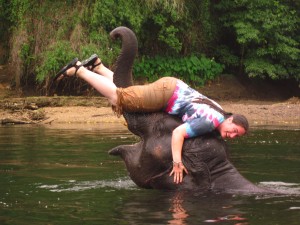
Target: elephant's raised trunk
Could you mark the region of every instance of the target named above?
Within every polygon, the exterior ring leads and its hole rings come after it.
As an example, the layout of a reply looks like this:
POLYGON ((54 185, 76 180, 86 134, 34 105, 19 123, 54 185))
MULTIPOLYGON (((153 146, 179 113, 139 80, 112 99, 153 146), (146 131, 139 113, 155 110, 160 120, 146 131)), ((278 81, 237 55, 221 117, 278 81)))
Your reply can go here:
MULTIPOLYGON (((112 39, 121 38, 122 42, 122 46, 121 51, 116 63, 116 67, 114 71, 114 76, 113 81, 117 87, 121 87, 124 88, 133 85, 132 76, 132 70, 135 57, 137 53, 138 48, 138 44, 136 36, 133 31, 126 27, 118 27, 111 31, 110 35, 112 39)), ((144 134, 144 129, 148 127, 144 124, 150 124, 147 116, 143 114, 123 112, 123 115, 126 120, 128 125, 128 129, 136 135, 141 136, 144 134)))
POLYGON ((122 47, 120 55, 119 55, 116 63, 116 67, 114 71, 114 82, 117 87, 127 87, 132 85, 133 84, 132 79, 132 70, 135 57, 137 53, 138 45, 137 39, 135 35, 131 30, 126 27, 119 27, 111 31, 110 35, 112 39, 121 38, 122 40, 122 47))

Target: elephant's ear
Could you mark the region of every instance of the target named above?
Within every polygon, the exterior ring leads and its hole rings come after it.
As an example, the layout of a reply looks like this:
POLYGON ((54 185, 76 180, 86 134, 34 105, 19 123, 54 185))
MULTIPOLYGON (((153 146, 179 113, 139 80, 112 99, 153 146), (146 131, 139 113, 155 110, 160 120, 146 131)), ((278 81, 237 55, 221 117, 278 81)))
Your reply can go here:
POLYGON ((141 160, 141 155, 143 151, 142 142, 141 142, 131 145, 121 145, 114 148, 109 151, 109 155, 119 156, 123 159, 130 174, 130 175, 134 182, 138 183, 138 185, 143 186, 144 180, 146 179, 139 180, 135 178, 134 179, 135 175, 139 177, 141 175, 139 169, 142 169, 140 168, 141 160))
POLYGON ((131 146, 133 145, 120 145, 112 149, 108 152, 108 154, 116 156, 121 156, 123 158, 125 155, 126 154, 130 152, 135 150, 136 149, 131 146))
POLYGON ((117 87, 127 87, 132 85, 133 84, 132 79, 132 70, 135 57, 137 53, 138 48, 138 44, 136 36, 129 28, 125 27, 119 27, 111 31, 110 35, 112 39, 121 38, 122 42, 122 46, 121 51, 116 63, 116 67, 114 71, 114 80, 113 80, 117 87))

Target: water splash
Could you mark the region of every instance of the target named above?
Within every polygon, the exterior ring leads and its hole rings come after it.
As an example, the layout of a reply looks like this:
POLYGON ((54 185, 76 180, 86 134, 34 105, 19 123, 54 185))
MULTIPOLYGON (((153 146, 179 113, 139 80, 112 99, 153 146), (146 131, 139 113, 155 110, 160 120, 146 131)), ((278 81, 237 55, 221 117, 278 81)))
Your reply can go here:
POLYGON ((107 192, 114 191, 117 189, 133 190, 137 190, 138 189, 131 179, 127 178, 120 178, 112 180, 108 180, 82 181, 78 181, 72 180, 66 181, 68 182, 64 184, 50 185, 40 185, 36 187, 43 189, 47 189, 52 192, 76 192, 94 189, 105 188, 111 188, 111 190, 106 190, 107 192))
POLYGON ((278 181, 270 181, 268 182, 260 182, 259 185, 266 188, 273 189, 274 189, 280 192, 281 193, 288 195, 293 195, 300 196, 300 184, 296 183, 290 183, 278 181))

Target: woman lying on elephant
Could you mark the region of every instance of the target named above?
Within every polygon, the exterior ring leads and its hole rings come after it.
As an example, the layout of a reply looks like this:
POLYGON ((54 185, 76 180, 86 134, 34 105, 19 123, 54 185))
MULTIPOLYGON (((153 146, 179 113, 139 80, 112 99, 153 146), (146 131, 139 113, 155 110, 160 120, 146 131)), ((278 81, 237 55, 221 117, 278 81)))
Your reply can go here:
POLYGON ((233 138, 241 136, 247 133, 248 129, 248 121, 243 115, 226 113, 222 109, 220 105, 190 87, 182 81, 176 78, 170 77, 165 77, 160 79, 153 83, 146 85, 131 86, 127 88, 117 88, 113 82, 113 72, 103 65, 97 55, 93 55, 82 63, 76 58, 58 72, 55 79, 65 76, 72 76, 76 75, 86 81, 109 100, 117 114, 121 115, 123 111, 128 112, 154 112, 163 111, 180 117, 184 123, 173 130, 172 135, 172 144, 171 142, 173 161, 173 169, 170 174, 170 176, 174 174, 174 182, 178 183, 182 182, 183 176, 183 171, 188 172, 182 162, 181 157, 183 143, 185 138, 195 137, 215 130, 219 132, 222 138, 233 138))

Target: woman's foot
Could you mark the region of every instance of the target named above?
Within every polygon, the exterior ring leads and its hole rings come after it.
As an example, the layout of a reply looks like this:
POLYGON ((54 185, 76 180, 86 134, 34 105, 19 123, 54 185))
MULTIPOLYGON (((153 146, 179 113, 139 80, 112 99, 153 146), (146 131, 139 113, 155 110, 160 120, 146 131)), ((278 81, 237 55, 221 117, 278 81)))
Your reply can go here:
POLYGON ((77 58, 75 58, 71 61, 57 73, 54 79, 55 80, 61 80, 63 77, 68 76, 72 76, 76 75, 78 71, 82 66, 81 62, 77 60, 79 59, 77 58))
POLYGON ((97 54, 94 54, 87 59, 82 62, 82 65, 88 69, 89 70, 93 72, 103 76, 107 78, 111 81, 113 81, 113 72, 104 66, 104 65, 101 61, 97 54))
POLYGON ((89 70, 93 72, 95 71, 93 70, 98 70, 101 64, 102 64, 101 60, 98 56, 97 54, 94 54, 92 55, 87 59, 82 62, 82 65, 88 69, 89 70))

